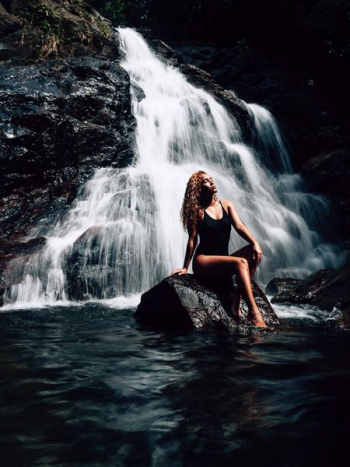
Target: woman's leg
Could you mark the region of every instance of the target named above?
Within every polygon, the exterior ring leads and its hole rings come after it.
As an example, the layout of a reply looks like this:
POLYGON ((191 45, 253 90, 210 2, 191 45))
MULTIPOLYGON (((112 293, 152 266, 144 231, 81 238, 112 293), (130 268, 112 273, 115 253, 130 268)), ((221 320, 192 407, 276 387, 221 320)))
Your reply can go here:
POLYGON ((237 280, 242 294, 247 304, 249 311, 249 319, 257 326, 265 327, 266 325, 261 315, 255 302, 254 297, 252 292, 249 265, 247 259, 241 257, 225 256, 216 256, 198 255, 194 260, 193 267, 194 273, 199 276, 207 279, 216 276, 224 276, 236 274, 237 280))
MULTIPOLYGON (((245 258, 248 262, 249 266, 250 276, 252 278, 258 266, 258 261, 254 254, 253 248, 250 244, 231 254, 231 256, 236 257, 240 257, 245 258)), ((242 294, 241 288, 238 280, 237 283, 237 287, 236 291, 232 295, 232 301, 231 308, 233 315, 239 318, 241 316, 240 305, 242 294)))

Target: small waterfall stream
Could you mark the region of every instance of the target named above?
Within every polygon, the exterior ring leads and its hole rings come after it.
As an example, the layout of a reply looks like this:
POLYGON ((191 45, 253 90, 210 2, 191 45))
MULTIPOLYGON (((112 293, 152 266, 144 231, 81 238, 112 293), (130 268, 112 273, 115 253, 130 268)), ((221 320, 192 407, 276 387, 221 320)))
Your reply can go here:
MULTIPOLYGON (((65 219, 46 231, 38 229, 32 236, 45 235, 48 239, 46 250, 32 256, 21 268, 24 280, 6 293, 5 302, 20 305, 51 304, 72 299, 130 297, 146 290, 168 275, 173 268, 182 266, 187 238, 180 225, 179 212, 187 180, 194 171, 205 170, 214 178, 218 187, 219 198, 233 200, 242 219, 262 245, 265 256, 256 279, 265 283, 274 276, 302 277, 321 267, 337 267, 340 261, 335 244, 323 243, 320 234, 323 223, 331 223, 327 203, 323 198, 303 192, 303 183, 300 177, 292 173, 291 164, 276 122, 268 111, 257 105, 247 104, 255 130, 255 149, 244 145, 237 122, 210 94, 190 84, 178 70, 157 58, 140 35, 131 29, 119 29, 121 48, 125 57, 121 64, 130 75, 133 111, 137 121, 135 157, 133 165, 125 169, 100 169, 80 191, 74 205, 65 219)), ((234 251, 244 244, 243 240, 232 231, 230 250, 234 251)))

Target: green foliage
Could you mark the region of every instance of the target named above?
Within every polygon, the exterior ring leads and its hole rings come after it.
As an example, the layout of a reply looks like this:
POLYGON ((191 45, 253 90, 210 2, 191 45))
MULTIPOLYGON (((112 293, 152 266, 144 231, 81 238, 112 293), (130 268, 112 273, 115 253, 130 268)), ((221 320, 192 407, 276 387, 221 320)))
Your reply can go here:
MULTIPOLYGON (((27 9, 22 13, 21 20, 24 26, 24 35, 27 29, 35 30, 39 37, 41 44, 41 50, 40 57, 44 58, 50 55, 56 55, 63 49, 68 47, 71 43, 77 40, 78 36, 71 23, 63 20, 59 13, 42 0, 33 0, 28 3, 27 9)), ((74 1, 77 5, 82 2, 79 0, 74 1)))
POLYGON ((33 2, 29 2, 27 10, 23 12, 22 18, 23 22, 30 27, 38 29, 45 34, 59 36, 63 33, 61 22, 55 11, 42 2, 41 1, 37 2, 33 2))
POLYGON ((26 38, 35 35, 37 41, 40 46, 40 51, 39 58, 43 58, 55 56, 65 56, 71 54, 73 43, 78 42, 86 45, 90 45, 92 40, 91 25, 97 26, 100 33, 105 36, 110 36, 111 32, 110 28, 104 18, 98 14, 93 13, 87 10, 84 0, 56 0, 56 4, 46 0, 30 0, 20 17, 23 27, 23 34, 22 45, 24 45, 26 38))
POLYGON ((154 1, 155 0, 139 0, 137 3, 129 0, 86 0, 90 5, 98 11, 106 18, 110 20, 116 26, 121 25, 135 27, 146 27, 151 25, 150 16, 150 8, 154 1))
POLYGON ((100 13, 104 16, 109 19, 114 23, 119 25, 126 21, 127 13, 128 8, 126 0, 112 0, 105 2, 105 3, 100 10, 100 13))

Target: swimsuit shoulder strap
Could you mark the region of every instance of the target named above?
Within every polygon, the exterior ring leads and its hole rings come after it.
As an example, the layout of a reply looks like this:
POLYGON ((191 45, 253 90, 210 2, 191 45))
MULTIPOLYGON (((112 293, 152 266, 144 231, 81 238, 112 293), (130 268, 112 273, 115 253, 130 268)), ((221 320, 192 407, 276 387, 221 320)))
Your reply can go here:
POLYGON ((227 213, 225 208, 223 206, 221 201, 219 201, 220 204, 222 208, 223 212, 224 215, 228 216, 228 213, 227 213))

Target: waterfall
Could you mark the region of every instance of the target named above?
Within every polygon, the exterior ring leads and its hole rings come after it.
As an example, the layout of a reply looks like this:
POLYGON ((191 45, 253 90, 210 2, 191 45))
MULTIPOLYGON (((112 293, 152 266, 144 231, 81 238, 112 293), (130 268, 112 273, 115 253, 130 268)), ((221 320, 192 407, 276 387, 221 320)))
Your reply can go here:
MULTIPOLYGON (((45 250, 31 256, 28 262, 15 266, 22 269, 23 282, 12 287, 4 296, 7 303, 51 304, 72 299, 131 297, 148 289, 168 275, 173 268, 182 267, 187 239, 180 225, 179 213, 187 181, 190 175, 197 170, 205 170, 215 179, 220 199, 229 199, 233 201, 241 218, 262 245, 264 256, 257 275, 258 280, 266 283, 271 277, 284 276, 303 277, 318 268, 339 266, 339 256, 336 245, 322 242, 319 225, 321 217, 327 217, 328 207, 325 199, 303 192, 302 178, 292 173, 290 161, 277 125, 270 113, 258 105, 247 105, 255 131, 254 147, 245 146, 237 122, 210 94, 190 84, 179 71, 158 58, 150 49, 140 34, 130 29, 119 29, 120 45, 124 58, 121 64, 130 75, 133 112, 137 122, 135 157, 132 166, 124 169, 98 169, 93 178, 82 187, 68 215, 48 230, 37 229, 33 236, 45 235, 48 240, 45 250)), ((243 246, 244 242, 233 230, 229 247, 232 252, 243 246)))

